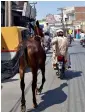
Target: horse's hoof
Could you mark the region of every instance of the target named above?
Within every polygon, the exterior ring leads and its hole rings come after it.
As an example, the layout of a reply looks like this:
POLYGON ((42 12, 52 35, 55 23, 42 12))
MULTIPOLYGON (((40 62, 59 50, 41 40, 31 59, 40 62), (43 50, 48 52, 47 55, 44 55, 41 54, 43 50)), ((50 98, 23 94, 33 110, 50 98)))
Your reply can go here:
POLYGON ((37 88, 36 91, 36 95, 39 95, 41 92, 40 88, 37 88))
POLYGON ((42 90, 41 88, 37 88, 37 93, 40 94, 41 94, 42 90))
POLYGON ((64 80, 64 76, 60 76, 61 81, 63 78, 64 80))
POLYGON ((26 106, 21 106, 21 112, 26 112, 26 106))
POLYGON ((33 104, 33 108, 37 108, 38 107, 37 103, 35 104, 33 104))

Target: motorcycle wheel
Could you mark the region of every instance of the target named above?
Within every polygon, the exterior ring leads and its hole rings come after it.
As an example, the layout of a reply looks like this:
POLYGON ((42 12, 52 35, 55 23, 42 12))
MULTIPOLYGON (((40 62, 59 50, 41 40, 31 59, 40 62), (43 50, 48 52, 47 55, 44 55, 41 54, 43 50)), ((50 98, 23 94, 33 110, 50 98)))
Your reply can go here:
POLYGON ((82 46, 85 47, 85 43, 83 43, 82 46))
POLYGON ((61 80, 62 78, 63 80, 63 75, 62 70, 58 70, 58 74, 61 80))
POLYGON ((64 69, 60 69, 58 70, 58 74, 61 80, 62 79, 65 77, 65 69, 63 68, 64 69))
POLYGON ((85 45, 82 46, 85 47, 85 45))

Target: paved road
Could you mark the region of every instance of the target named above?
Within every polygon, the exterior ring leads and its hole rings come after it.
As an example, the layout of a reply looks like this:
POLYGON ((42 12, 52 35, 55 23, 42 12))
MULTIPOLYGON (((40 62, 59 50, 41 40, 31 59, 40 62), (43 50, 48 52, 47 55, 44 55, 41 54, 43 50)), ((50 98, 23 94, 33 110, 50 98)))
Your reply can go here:
MULTIPOLYGON (((66 78, 63 80, 58 79, 56 75, 56 71, 52 70, 51 59, 52 54, 51 53, 47 54, 46 69, 46 81, 41 95, 37 95, 37 101, 39 105, 37 109, 33 109, 32 106, 32 99, 31 84, 32 76, 30 72, 25 74, 26 91, 25 89, 26 97, 26 112, 85 112, 85 48, 83 48, 79 45, 79 41, 75 41, 74 43, 73 41, 72 47, 69 47, 69 52, 71 57, 71 61, 72 67, 69 71, 66 72, 66 78)), ((2 83, 1 97, 2 99, 1 106, 2 112, 20 112, 20 98, 21 92, 20 87, 19 74, 16 75, 16 76, 11 79, 7 80, 6 81, 2 83)), ((38 79, 38 87, 41 83, 41 75, 39 72, 38 79)))

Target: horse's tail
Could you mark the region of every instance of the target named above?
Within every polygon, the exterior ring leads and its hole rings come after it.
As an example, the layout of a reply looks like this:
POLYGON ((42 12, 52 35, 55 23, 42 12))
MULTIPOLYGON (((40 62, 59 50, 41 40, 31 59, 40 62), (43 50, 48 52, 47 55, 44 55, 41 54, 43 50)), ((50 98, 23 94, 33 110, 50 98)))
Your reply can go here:
POLYGON ((26 54, 27 49, 26 42, 24 41, 22 42, 20 42, 17 48, 17 52, 16 55, 18 55, 19 59, 22 55, 26 54))

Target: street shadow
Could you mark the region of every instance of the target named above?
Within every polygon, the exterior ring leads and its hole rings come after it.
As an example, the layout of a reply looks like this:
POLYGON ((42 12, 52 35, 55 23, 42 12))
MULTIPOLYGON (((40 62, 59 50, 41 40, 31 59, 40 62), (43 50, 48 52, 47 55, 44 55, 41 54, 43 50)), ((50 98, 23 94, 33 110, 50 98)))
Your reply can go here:
POLYGON ((2 80, 1 83, 5 83, 9 82, 18 81, 20 79, 4 79, 6 80, 2 80))
POLYGON ((28 66, 25 71, 25 73, 31 72, 31 70, 28 66))
POLYGON ((3 86, 1 84, 1 89, 3 89, 3 86))
POLYGON ((70 80, 74 78, 80 77, 82 72, 80 71, 73 71, 69 70, 65 72, 65 77, 61 80, 70 80))
POLYGON ((71 44, 71 45, 68 46, 70 47, 77 46, 75 44, 71 44))
POLYGON ((70 45, 67 47, 72 47, 74 45, 70 45))
POLYGON ((62 84, 57 88, 50 90, 42 94, 44 96, 41 96, 42 103, 41 101, 40 103, 37 108, 38 109, 28 109, 27 112, 40 112, 45 110, 45 109, 50 107, 56 104, 60 104, 64 102, 67 98, 67 96, 63 90, 64 87, 68 86, 67 83, 64 83, 62 84))

